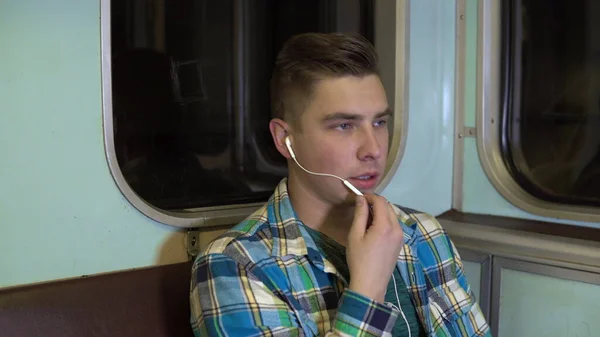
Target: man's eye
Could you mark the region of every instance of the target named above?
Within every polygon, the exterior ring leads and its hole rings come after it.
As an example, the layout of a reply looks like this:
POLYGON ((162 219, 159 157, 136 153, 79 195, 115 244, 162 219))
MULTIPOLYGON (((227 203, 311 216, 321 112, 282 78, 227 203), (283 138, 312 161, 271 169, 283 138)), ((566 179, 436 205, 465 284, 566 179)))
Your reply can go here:
POLYGON ((353 126, 349 123, 342 123, 337 126, 337 128, 338 128, 342 130, 346 130, 352 127, 353 126))
POLYGON ((375 126, 385 126, 387 124, 387 120, 380 120, 375 122, 375 126))

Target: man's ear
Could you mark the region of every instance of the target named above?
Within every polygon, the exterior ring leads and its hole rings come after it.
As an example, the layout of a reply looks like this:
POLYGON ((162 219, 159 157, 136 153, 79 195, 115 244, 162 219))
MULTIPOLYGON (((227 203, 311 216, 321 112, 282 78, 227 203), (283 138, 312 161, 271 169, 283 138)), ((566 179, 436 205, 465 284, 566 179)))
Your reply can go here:
POLYGON ((275 118, 270 121, 269 126, 270 131, 275 145, 277 149, 286 159, 290 159, 291 156, 285 144, 285 137, 289 136, 290 126, 284 121, 278 118, 275 118))

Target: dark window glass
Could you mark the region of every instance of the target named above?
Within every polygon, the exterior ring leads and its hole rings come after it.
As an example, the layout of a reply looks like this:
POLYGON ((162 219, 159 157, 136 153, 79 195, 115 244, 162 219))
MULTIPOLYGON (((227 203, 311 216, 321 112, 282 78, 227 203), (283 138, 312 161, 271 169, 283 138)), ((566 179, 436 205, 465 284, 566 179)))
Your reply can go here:
POLYGON ((111 2, 112 91, 115 149, 119 165, 128 183, 139 196, 156 207, 169 210, 264 201, 270 196, 275 186, 287 173, 286 162, 274 147, 268 127, 271 113, 270 108, 269 81, 277 52, 291 35, 304 32, 359 32, 373 42, 373 1, 265 0, 187 0, 175 1, 153 0, 122 0, 111 2))
POLYGON ((503 6, 503 73, 502 148, 505 161, 516 181, 527 191, 538 198, 560 203, 600 206, 600 1, 592 0, 545 1, 537 0, 512 0, 502 2, 503 6))

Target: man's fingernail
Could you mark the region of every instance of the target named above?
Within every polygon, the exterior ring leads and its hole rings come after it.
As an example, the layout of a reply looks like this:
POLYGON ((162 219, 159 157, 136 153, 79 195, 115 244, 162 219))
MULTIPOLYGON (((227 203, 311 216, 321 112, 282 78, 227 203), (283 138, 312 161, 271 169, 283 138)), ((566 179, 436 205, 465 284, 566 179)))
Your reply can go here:
POLYGON ((357 199, 356 201, 357 205, 362 205, 364 201, 364 197, 362 196, 358 196, 356 197, 357 199))

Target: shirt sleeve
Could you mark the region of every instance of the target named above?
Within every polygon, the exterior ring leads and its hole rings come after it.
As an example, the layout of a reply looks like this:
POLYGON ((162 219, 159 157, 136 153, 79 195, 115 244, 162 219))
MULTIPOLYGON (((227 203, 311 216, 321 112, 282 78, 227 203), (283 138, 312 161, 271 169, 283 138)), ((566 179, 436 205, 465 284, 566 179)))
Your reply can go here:
POLYGON ((191 316, 190 320, 195 336, 348 336, 391 336, 391 332, 399 312, 392 306, 380 303, 347 289, 341 295, 337 313, 332 323, 332 330, 321 334, 306 327, 306 316, 300 319, 301 308, 293 308, 284 296, 271 289, 260 279, 230 257, 223 254, 208 254, 200 257, 196 260, 192 269, 190 299, 191 316))
POLYGON ((461 258, 457 249, 451 239, 439 223, 432 215, 421 215, 421 224, 427 229, 427 243, 432 252, 428 266, 428 276, 436 286, 429 293, 429 299, 433 308, 433 326, 445 326, 452 337, 480 337, 487 336, 491 337, 488 324, 478 303, 466 276, 461 258))
POLYGON ((477 336, 491 337, 491 334, 489 326, 478 303, 466 276, 461 258, 454 244, 448 236, 447 238, 457 270, 457 277, 456 284, 458 285, 457 290, 448 295, 447 299, 449 303, 453 303, 452 299, 460 299, 461 294, 465 293, 465 301, 471 304, 470 308, 462 312, 454 323, 454 329, 461 332, 460 336, 468 337, 477 336))
POLYGON ((333 326, 335 335, 338 336, 391 336, 391 332, 397 319, 399 312, 397 308, 387 304, 382 304, 349 289, 346 289, 340 299, 338 310, 333 326))

